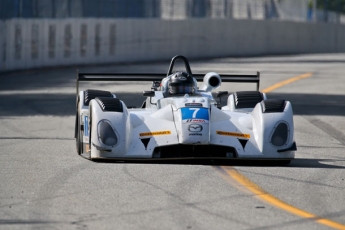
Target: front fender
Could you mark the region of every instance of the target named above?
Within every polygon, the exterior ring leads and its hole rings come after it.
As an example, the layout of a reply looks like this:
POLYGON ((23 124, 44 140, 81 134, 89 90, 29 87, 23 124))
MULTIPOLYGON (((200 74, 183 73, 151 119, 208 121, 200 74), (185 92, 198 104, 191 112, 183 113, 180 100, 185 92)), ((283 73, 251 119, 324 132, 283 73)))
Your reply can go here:
MULTIPOLYGON (((291 103, 288 101, 286 101, 285 106, 282 111, 278 112, 272 112, 264 113, 264 105, 265 101, 262 102, 257 104, 253 110, 251 116, 252 114, 253 127, 253 131, 257 145, 260 151, 266 156, 276 156, 279 150, 287 149, 294 145, 294 130, 293 113, 291 103), (283 141, 284 144, 277 146, 272 141, 276 130, 280 123, 287 127, 286 134, 286 141, 283 141)), ((294 157, 294 152, 287 152, 279 153, 278 157, 287 158, 294 157)))
POLYGON ((129 127, 129 119, 128 110, 125 104, 121 100, 123 112, 111 111, 104 111, 97 100, 91 100, 90 105, 89 135, 90 135, 91 158, 93 159, 103 157, 119 157, 123 155, 127 152, 128 148, 128 141, 130 137, 131 133, 129 127), (117 138, 117 143, 113 145, 109 146, 102 142, 100 135, 101 130, 100 123, 103 122, 107 122, 111 127, 117 138))

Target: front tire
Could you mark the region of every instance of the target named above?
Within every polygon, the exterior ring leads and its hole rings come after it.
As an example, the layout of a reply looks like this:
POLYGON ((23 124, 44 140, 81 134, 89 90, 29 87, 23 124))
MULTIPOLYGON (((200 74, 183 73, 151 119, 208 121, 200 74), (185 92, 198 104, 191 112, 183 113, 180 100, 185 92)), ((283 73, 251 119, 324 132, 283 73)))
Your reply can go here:
POLYGON ((79 105, 80 102, 78 102, 78 107, 77 107, 78 109, 76 121, 77 125, 77 131, 76 146, 78 155, 81 155, 83 152, 83 136, 81 130, 80 120, 79 105))
POLYGON ((89 159, 93 161, 92 154, 92 147, 93 149, 92 144, 92 111, 90 107, 89 120, 89 139, 90 153, 90 157, 89 159))

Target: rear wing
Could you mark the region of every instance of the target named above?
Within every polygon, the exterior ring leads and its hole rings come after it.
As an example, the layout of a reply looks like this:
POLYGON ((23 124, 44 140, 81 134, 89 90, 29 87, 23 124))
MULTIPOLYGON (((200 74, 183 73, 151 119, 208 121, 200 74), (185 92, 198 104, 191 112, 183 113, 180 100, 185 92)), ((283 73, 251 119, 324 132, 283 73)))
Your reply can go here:
MULTIPOLYGON (((79 93, 79 82, 96 81, 129 81, 134 82, 143 81, 160 81, 168 75, 166 74, 154 73, 148 74, 150 73, 78 73, 76 83, 76 95, 80 94, 79 93)), ((248 75, 226 74, 220 74, 222 82, 228 82, 249 83, 256 83, 256 90, 259 91, 260 75, 259 71, 256 75, 248 75)), ((198 81, 203 81, 205 74, 193 74, 193 77, 198 81)))

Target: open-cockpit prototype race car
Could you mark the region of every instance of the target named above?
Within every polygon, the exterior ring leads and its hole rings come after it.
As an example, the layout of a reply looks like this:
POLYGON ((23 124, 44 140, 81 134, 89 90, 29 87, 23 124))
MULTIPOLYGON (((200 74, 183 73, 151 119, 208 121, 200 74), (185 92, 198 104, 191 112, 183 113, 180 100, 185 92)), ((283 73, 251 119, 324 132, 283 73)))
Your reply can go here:
POLYGON ((161 159, 220 159, 277 160, 284 163, 289 163, 294 157, 296 146, 294 139, 294 131, 292 107, 289 101, 274 99, 267 99, 265 93, 259 92, 260 73, 253 75, 241 75, 219 74, 212 72, 205 74, 192 74, 188 59, 183 56, 175 56, 172 60, 167 74, 121 73, 78 73, 77 80, 77 103, 75 135, 78 154, 92 160, 161 159), (153 81, 151 91, 144 91, 143 95, 147 97, 141 108, 130 108, 114 93, 107 91, 90 89, 79 91, 79 85, 80 81, 135 81, 153 81), (217 92, 215 99, 211 92, 220 86, 222 82, 252 82, 257 84, 257 91, 238 91, 230 94, 226 91, 217 92), (185 71, 172 71, 176 60, 184 61, 185 71), (221 107, 217 100, 221 97, 227 97, 227 104, 221 107), (199 88, 198 81, 203 81, 199 88))

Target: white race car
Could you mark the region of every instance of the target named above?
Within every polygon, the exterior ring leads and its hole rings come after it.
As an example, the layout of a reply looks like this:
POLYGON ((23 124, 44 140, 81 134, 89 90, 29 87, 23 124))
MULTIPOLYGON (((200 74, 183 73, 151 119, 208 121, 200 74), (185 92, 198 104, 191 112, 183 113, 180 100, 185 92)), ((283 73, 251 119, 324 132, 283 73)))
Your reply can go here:
POLYGON ((125 73, 103 74, 77 73, 77 108, 75 134, 78 154, 92 160, 161 159, 216 159, 277 160, 285 164, 290 162, 293 158, 297 149, 294 139, 294 131, 292 107, 289 101, 273 99, 267 99, 265 93, 259 92, 259 72, 255 75, 220 75, 214 72, 204 74, 192 74, 188 60, 183 56, 175 56, 172 60, 167 74, 143 74, 125 73), (143 95, 147 97, 141 108, 128 108, 124 102, 109 91, 95 90, 90 89, 79 91, 79 81, 153 81, 151 91, 144 91, 143 95), (226 90, 218 92, 215 99, 210 91, 219 87, 222 82, 252 82, 257 84, 257 91, 242 91, 229 94, 226 90), (174 72, 173 68, 176 60, 183 60, 186 70, 174 72), (219 102, 220 98, 227 96, 227 104, 221 107, 219 102), (197 81, 204 81, 198 88, 197 81))

